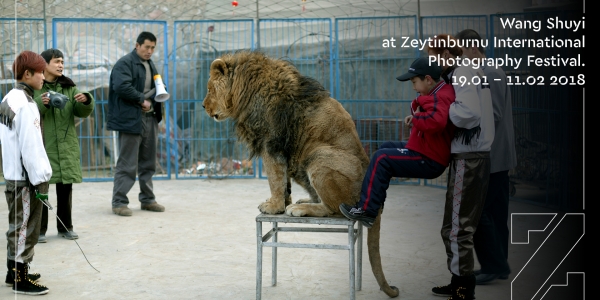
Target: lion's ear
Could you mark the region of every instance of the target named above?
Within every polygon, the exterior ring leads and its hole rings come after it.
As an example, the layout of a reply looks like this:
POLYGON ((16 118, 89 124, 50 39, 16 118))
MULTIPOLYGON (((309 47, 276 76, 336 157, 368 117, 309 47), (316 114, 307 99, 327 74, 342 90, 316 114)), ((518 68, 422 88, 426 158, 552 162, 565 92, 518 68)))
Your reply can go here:
POLYGON ((213 61, 210 67, 210 72, 212 77, 213 74, 218 75, 226 76, 228 72, 228 70, 227 66, 224 61, 220 59, 217 59, 213 61))

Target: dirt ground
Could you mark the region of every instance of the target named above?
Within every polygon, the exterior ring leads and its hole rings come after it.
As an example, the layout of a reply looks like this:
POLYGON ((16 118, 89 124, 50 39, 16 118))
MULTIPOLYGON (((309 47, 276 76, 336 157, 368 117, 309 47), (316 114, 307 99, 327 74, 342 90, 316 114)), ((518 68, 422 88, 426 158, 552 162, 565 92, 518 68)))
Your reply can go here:
MULTIPOLYGON (((259 213, 257 206, 269 196, 268 181, 260 179, 229 179, 225 180, 158 180, 154 182, 158 202, 167 208, 163 213, 141 211, 137 195, 139 189, 136 183, 129 195, 133 217, 115 216, 111 210, 112 181, 74 184, 73 205, 74 230, 80 237, 77 241, 89 261, 99 272, 90 267, 75 242, 57 236, 55 217, 50 219, 47 243, 36 245, 32 271, 42 273, 41 283, 51 289, 44 299, 256 299, 256 217, 259 213)), ((439 234, 442 221, 445 189, 404 185, 392 185, 389 189, 381 228, 381 253, 385 275, 390 284, 399 287, 401 299, 443 299, 430 294, 432 286, 449 284, 450 276, 446 266, 445 251, 439 234)), ((336 250, 279 248, 278 285, 271 287, 271 248, 264 248, 262 299, 349 299, 348 251, 336 250)), ((520 259, 511 245, 510 255, 513 272, 508 280, 500 280, 490 285, 478 286, 476 290, 477 299, 510 299, 510 283, 527 258, 520 259)), ((356 299, 389 299, 379 288, 371 271, 367 253, 365 230, 363 259, 362 290, 356 292, 356 299)), ((330 243, 346 243, 347 235, 334 233, 306 233, 284 232, 279 235, 279 242, 330 243)), ((511 200, 511 211, 526 212, 541 212, 542 208, 511 200)), ((9 286, 0 289, 0 299, 22 299, 30 296, 15 296, 9 286)), ((292 198, 299 199, 307 195, 298 185, 292 187, 292 198)), ((7 220, 6 205, 1 205, 0 219, 7 220)), ((51 201, 55 206, 55 189, 51 185, 51 201)), ((271 227, 265 223, 263 234, 271 227)))

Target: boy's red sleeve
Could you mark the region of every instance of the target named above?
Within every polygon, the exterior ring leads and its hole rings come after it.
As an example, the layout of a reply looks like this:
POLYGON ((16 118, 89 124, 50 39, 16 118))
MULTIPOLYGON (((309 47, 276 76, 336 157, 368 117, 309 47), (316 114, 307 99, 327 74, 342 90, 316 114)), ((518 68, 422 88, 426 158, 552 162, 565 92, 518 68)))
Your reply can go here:
POLYGON ((449 106, 455 99, 452 87, 448 85, 442 87, 435 95, 419 96, 416 100, 423 111, 415 114, 412 121, 414 128, 420 131, 427 132, 435 132, 443 130, 448 122, 449 106))
POLYGON ((416 110, 419 106, 419 102, 418 104, 417 99, 414 99, 411 103, 411 115, 414 115, 416 110))

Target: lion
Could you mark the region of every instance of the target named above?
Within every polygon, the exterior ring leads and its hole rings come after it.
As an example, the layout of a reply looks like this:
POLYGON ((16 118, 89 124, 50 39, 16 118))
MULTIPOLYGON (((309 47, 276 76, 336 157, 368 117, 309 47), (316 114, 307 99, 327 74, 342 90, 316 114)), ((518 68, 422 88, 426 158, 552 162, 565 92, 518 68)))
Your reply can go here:
MULTIPOLYGON (((290 216, 311 217, 342 216, 339 207, 341 203, 353 205, 359 201, 362 181, 369 163, 369 159, 363 148, 351 116, 338 101, 330 97, 329 92, 315 79, 302 75, 293 64, 285 60, 272 58, 258 51, 243 50, 222 55, 211 63, 207 94, 203 101, 203 107, 208 115, 218 122, 232 119, 238 140, 247 145, 251 157, 261 157, 267 174, 271 196, 257 208, 264 214, 286 214, 290 216), (299 200, 292 205, 291 190, 291 179, 306 190, 310 198, 299 200)), ((391 298, 399 295, 398 289, 388 285, 382 270, 379 245, 381 210, 369 232, 367 242, 372 270, 382 290, 391 298)))

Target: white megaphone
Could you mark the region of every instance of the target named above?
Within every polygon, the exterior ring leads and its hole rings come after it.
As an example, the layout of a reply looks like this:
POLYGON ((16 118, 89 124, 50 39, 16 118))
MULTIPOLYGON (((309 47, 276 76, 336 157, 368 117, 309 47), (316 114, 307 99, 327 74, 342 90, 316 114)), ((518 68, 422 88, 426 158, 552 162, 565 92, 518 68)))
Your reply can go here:
POLYGON ((156 90, 155 101, 159 102, 163 102, 169 100, 170 96, 166 91, 165 86, 162 80, 161 75, 157 74, 155 75, 154 76, 155 86, 156 90))

